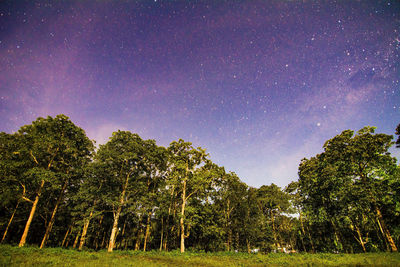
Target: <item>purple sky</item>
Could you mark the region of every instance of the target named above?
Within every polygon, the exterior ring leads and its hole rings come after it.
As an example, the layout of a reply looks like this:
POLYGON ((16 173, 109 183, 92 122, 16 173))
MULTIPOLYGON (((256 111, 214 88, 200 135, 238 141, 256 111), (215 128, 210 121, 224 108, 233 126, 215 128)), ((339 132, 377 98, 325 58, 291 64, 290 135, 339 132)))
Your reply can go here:
MULTIPOLYGON (((41 116, 65 114, 76 124, 85 129, 89 137, 103 144, 115 129, 129 130, 146 139, 156 139, 158 144, 166 146, 172 141, 180 138, 207 149, 213 161, 238 174, 241 179, 253 187, 273 183, 283 186, 297 178, 297 168, 301 158, 312 156, 320 152, 325 141, 346 129, 357 130, 367 125, 378 126, 377 132, 393 134, 400 118, 400 2, 395 0, 382 1, 177 1, 0 1, 0 131, 12 132, 41 116)), ((393 151, 396 156, 400 155, 398 149, 393 151)))

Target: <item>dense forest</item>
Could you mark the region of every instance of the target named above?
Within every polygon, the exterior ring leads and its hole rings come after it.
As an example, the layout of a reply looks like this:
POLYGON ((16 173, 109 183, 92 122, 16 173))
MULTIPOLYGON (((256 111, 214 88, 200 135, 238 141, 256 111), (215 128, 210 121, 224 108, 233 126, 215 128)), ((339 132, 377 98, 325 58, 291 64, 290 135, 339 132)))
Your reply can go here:
MULTIPOLYGON (((64 114, 55 117, 39 118, 30 125, 22 126, 16 134, 0 133, 0 220, 1 242, 22 246, 29 244, 40 246, 69 247, 77 249, 137 250, 224 251, 262 252, 283 251, 355 253, 359 252, 396 251, 400 243, 400 168, 387 150, 395 143, 391 135, 376 133, 374 127, 366 127, 356 132, 347 130, 327 141, 323 146, 323 152, 311 158, 302 160, 299 166, 298 180, 289 184, 285 189, 272 184, 254 188, 247 185, 235 174, 212 162, 205 149, 193 147, 191 143, 182 140, 174 141, 167 147, 158 146, 154 140, 143 140, 139 135, 126 131, 115 131, 107 143, 96 148, 83 130, 75 125, 64 114)), ((400 124, 395 131, 400 136, 400 124)), ((400 148, 400 137, 396 144, 400 148)))

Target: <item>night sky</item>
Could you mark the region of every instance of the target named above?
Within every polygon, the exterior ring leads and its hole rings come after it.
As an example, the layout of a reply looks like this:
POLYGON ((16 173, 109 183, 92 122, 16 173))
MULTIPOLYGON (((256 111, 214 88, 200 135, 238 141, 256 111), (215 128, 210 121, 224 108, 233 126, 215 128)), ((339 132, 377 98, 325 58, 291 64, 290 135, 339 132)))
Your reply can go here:
MULTIPOLYGON (((242 180, 252 186, 274 183, 282 187, 297 179, 297 168, 301 159, 321 152, 323 143, 345 129, 358 130, 366 125, 377 126, 377 131, 393 135, 400 119, 400 1, 310 1, 169 1, 163 0, 141 1, 35 1, 0 1, 0 131, 12 132, 42 116, 65 114, 99 143, 105 143, 113 131, 120 129, 137 133, 144 139, 155 139, 159 145, 167 146, 171 142, 180 138, 207 149, 211 159, 228 170, 236 172, 242 180)), ((394 155, 399 156, 399 149, 393 149, 394 155)))

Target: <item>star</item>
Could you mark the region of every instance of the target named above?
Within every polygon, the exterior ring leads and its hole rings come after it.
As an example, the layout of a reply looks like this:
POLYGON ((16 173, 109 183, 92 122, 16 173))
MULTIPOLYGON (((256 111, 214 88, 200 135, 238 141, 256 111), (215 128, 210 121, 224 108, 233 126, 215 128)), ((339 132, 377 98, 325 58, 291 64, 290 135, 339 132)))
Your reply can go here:
POLYGON ((399 1, 376 1, 354 1, 350 4, 344 1, 274 1, 234 1, 155 1, 100 1, 74 2, 56 1, 51 5, 45 5, 38 1, 31 5, 10 4, 8 9, 0 11, 0 60, 3 67, 0 82, 1 102, 0 113, 0 131, 12 132, 42 116, 66 114, 92 138, 105 143, 108 137, 99 132, 111 133, 119 128, 138 133, 143 139, 153 139, 163 146, 168 146, 171 141, 182 138, 208 149, 213 160, 230 171, 234 171, 252 187, 274 182, 283 186, 297 178, 297 167, 301 158, 318 153, 324 142, 344 129, 357 130, 366 125, 373 125, 389 134, 394 134, 392 128, 397 123, 400 100, 398 70, 400 42, 397 11, 400 7, 399 1), (283 174, 277 168, 284 162, 292 172, 283 174))

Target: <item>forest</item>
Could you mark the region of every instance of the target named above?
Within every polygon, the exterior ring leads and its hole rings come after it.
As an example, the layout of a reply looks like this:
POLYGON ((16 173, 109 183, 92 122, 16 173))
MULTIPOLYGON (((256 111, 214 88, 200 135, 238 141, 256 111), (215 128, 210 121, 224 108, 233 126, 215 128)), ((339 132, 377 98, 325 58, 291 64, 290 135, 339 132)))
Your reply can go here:
MULTIPOLYGON (((122 250, 200 252, 234 251, 251 253, 286 252, 307 252, 354 253, 388 251, 396 252, 400 243, 400 168, 388 149, 394 145, 400 150, 400 137, 395 141, 394 136, 375 132, 375 128, 368 126, 358 131, 346 130, 323 144, 323 152, 308 159, 304 158, 299 165, 298 178, 283 189, 274 184, 254 188, 247 185, 235 174, 212 162, 206 150, 183 140, 174 141, 167 147, 158 146, 155 140, 143 140, 139 135, 126 131, 115 131, 106 144, 97 146, 86 135, 85 131, 77 126, 65 114, 54 117, 39 118, 30 124, 23 126, 15 133, 0 132, 0 221, 1 243, 24 246, 73 248, 77 250, 122 250)), ((400 136, 400 124, 393 132, 400 136)))

